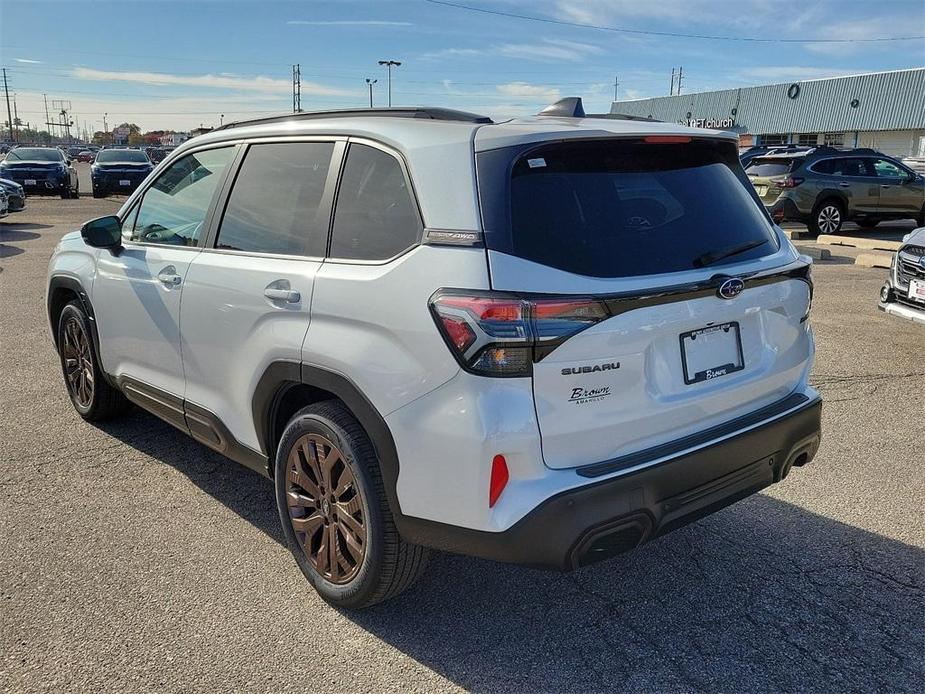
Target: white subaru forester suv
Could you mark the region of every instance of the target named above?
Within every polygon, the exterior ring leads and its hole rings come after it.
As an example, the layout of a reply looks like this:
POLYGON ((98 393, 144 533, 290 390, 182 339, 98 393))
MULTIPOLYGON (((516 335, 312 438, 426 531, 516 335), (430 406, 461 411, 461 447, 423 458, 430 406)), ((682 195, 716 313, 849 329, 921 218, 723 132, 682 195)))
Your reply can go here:
POLYGON ((810 266, 769 218, 739 165, 735 134, 615 117, 585 117, 579 100, 569 98, 533 118, 496 122, 469 113, 429 108, 304 113, 231 124, 185 143, 158 167, 118 211, 63 237, 50 262, 46 305, 70 398, 80 415, 91 422, 124 414, 133 402, 228 457, 273 479, 283 531, 302 572, 326 601, 357 609, 390 598, 409 586, 423 571, 429 548, 567 571, 621 553, 776 482, 814 457, 820 440, 820 395, 807 384, 815 347, 808 319, 812 296, 810 266))

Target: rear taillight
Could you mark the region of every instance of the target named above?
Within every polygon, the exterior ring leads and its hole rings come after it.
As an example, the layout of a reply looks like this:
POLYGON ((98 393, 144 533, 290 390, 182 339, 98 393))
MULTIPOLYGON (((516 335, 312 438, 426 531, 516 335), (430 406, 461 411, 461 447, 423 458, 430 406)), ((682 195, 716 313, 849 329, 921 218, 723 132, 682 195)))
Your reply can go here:
POLYGON ((794 188, 803 183, 805 179, 797 177, 788 177, 774 181, 780 188, 794 188))
POLYGON ((466 370, 486 376, 516 377, 532 375, 532 365, 568 338, 610 316, 606 303, 596 299, 583 297, 519 297, 501 293, 449 290, 440 290, 430 299, 430 308, 440 331, 455 357, 466 370))

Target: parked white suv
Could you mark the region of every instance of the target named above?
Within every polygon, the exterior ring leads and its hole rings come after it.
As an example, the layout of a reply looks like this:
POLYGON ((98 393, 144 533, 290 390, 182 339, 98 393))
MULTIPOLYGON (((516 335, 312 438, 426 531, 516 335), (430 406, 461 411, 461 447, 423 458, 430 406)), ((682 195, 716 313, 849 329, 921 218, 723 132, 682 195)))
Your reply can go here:
POLYGON ((400 109, 298 114, 228 125, 187 142, 162 163, 118 211, 63 237, 50 262, 47 306, 70 397, 85 420, 122 415, 130 400, 230 458, 273 478, 284 532, 302 572, 328 602, 353 609, 387 599, 410 585, 424 568, 429 547, 530 565, 572 569, 624 551, 766 487, 813 458, 820 440, 820 397, 807 383, 815 347, 808 317, 813 293, 809 263, 770 220, 739 165, 735 135, 662 123, 583 117, 579 100, 564 100, 535 117, 502 122, 444 109, 400 109))

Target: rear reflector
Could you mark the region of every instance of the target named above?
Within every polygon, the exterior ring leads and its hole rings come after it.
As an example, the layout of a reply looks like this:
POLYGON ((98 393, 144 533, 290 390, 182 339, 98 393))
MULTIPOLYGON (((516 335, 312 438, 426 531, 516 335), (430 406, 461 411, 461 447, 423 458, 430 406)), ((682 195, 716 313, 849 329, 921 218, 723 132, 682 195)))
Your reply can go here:
POLYGON ((489 493, 489 507, 492 508, 495 504, 500 496, 509 480, 509 473, 504 456, 499 454, 494 456, 492 463, 489 493))

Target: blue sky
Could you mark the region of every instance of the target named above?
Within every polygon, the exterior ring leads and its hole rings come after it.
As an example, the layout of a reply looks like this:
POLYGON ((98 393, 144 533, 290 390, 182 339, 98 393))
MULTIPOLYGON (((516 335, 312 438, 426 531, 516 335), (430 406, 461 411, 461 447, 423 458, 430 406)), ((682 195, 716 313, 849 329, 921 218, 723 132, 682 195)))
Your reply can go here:
MULTIPOLYGON (((78 123, 100 130, 104 111, 111 126, 128 120, 146 129, 182 129, 242 118, 291 109, 291 64, 301 63, 303 109, 368 105, 365 77, 376 78, 375 104, 386 105, 386 75, 378 59, 402 60, 392 76, 394 105, 432 104, 478 111, 497 117, 530 113, 562 96, 582 95, 588 111, 609 111, 615 77, 619 78, 619 98, 639 98, 667 94, 672 67, 684 65, 684 92, 921 66, 925 65, 925 39, 869 43, 774 43, 695 39, 609 31, 474 12, 420 0, 269 2, 178 1, 58 2, 0 0, 0 62, 6 68, 22 121, 44 121, 43 92, 51 99, 69 100, 78 123)), ((626 0, 457 0, 472 7, 557 21, 649 31, 746 38, 853 39, 925 35, 925 3, 921 0, 626 0)))

